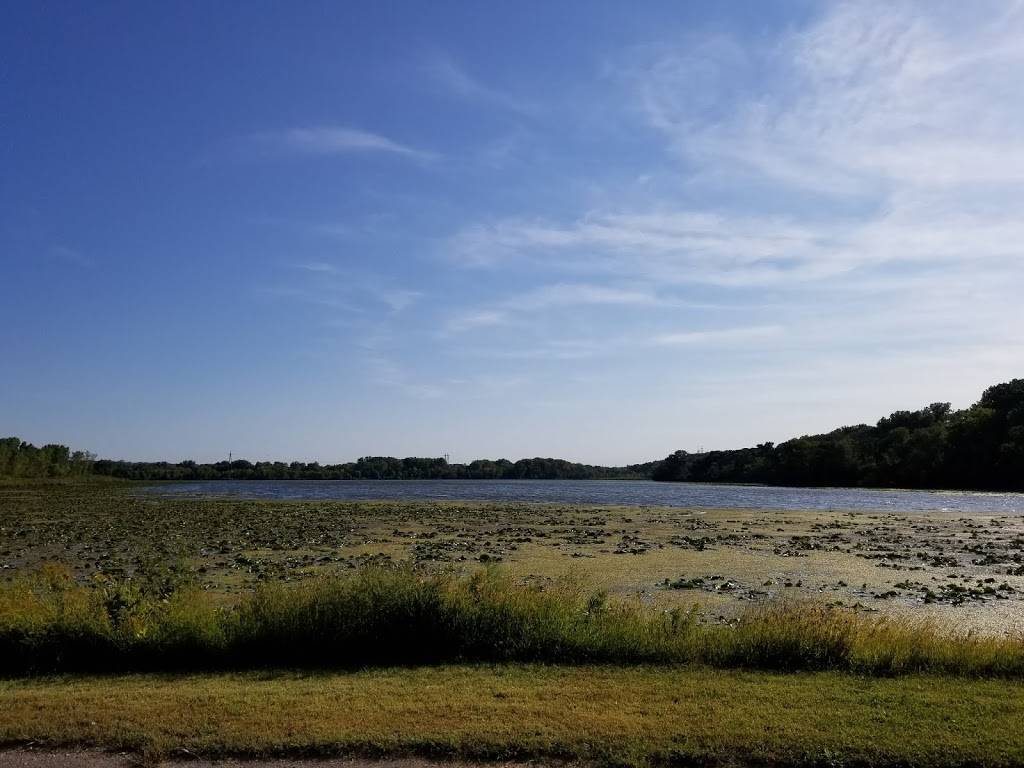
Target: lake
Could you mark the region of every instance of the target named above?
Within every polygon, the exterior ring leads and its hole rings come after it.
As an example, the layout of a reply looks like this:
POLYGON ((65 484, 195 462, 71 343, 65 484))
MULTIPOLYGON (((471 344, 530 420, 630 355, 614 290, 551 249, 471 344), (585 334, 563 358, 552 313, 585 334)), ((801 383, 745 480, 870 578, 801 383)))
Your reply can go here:
POLYGON ((218 481, 179 483, 151 487, 147 490, 156 494, 283 500, 427 500, 574 503, 608 505, 728 508, 786 510, 871 510, 891 512, 947 511, 969 513, 1024 513, 1024 494, 911 491, 835 488, 796 488, 640 481, 568 480, 455 480, 373 481, 218 481))

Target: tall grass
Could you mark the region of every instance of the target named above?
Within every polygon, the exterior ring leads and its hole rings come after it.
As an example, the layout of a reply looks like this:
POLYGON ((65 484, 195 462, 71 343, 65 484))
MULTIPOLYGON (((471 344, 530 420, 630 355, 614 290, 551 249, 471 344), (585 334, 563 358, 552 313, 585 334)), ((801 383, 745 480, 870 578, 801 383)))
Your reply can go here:
POLYGON ((0 672, 10 675, 76 670, 197 669, 411 665, 462 661, 582 663, 696 663, 719 667, 782 670, 843 670, 874 675, 932 672, 974 676, 1024 677, 1024 639, 950 633, 924 621, 883 619, 808 603, 779 603, 751 609, 732 626, 703 624, 694 611, 659 611, 630 603, 612 603, 570 581, 543 589, 520 585, 493 569, 468 577, 386 567, 365 569, 351 576, 261 586, 229 605, 218 605, 208 594, 194 588, 105 581, 86 586, 75 583, 66 572, 51 567, 0 586, 0 672))

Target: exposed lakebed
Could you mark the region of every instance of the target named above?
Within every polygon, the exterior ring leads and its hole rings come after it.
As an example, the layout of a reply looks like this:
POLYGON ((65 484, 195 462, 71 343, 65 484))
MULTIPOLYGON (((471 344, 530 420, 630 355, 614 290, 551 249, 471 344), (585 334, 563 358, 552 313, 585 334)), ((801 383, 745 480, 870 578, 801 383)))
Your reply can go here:
POLYGON ((698 605, 709 619, 728 620, 753 603, 784 599, 807 599, 892 615, 934 618, 962 630, 1024 631, 1024 520, 1018 496, 1007 495, 764 488, 593 481, 399 482, 249 482, 166 485, 153 491, 130 485, 12 487, 0 493, 0 578, 11 578, 50 562, 64 563, 81 580, 182 575, 214 594, 229 595, 266 581, 294 580, 351 571, 371 563, 388 562, 469 572, 495 563, 519 580, 542 585, 570 574, 616 598, 648 602, 665 608, 698 605), (470 500, 473 495, 514 492, 518 500, 470 500), (471 498, 443 496, 409 497, 408 493, 457 493, 471 498), (376 498, 336 498, 330 494, 375 493, 376 498), (579 494, 602 494, 607 502, 579 501, 579 494))

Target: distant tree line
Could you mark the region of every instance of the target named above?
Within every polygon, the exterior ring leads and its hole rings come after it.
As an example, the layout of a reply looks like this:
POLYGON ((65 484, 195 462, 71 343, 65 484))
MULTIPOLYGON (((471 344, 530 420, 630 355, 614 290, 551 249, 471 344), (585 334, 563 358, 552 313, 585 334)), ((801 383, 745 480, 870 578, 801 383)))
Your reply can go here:
POLYGON ((135 480, 398 480, 449 479, 651 479, 665 481, 726 482, 797 486, 845 486, 1024 491, 1024 378, 987 388, 978 404, 956 412, 949 403, 936 403, 916 411, 897 411, 874 425, 845 426, 826 434, 803 436, 778 444, 764 443, 752 448, 693 453, 678 450, 662 461, 616 467, 595 466, 551 458, 476 460, 466 464, 450 463, 443 458, 364 457, 354 462, 322 465, 316 462, 252 462, 243 459, 201 464, 190 460, 177 463, 98 460, 91 454, 58 445, 34 446, 14 437, 0 440, 0 476, 27 477, 61 477, 95 475, 135 480))
POLYGON ((507 460, 476 460, 467 464, 449 463, 443 458, 422 458, 364 457, 354 462, 322 465, 316 462, 252 462, 243 459, 204 464, 188 461, 178 463, 158 462, 96 461, 94 469, 96 474, 135 480, 408 480, 434 479, 649 479, 655 463, 622 467, 604 467, 575 463, 560 459, 542 458, 525 459, 514 462, 507 460))
POLYGON ((71 452, 68 446, 53 444, 37 447, 16 437, 0 438, 0 476, 27 478, 81 477, 93 473, 95 455, 82 451, 71 452))
POLYGON ((767 442, 752 448, 691 454, 681 450, 671 454, 653 470, 653 479, 668 481, 731 482, 794 486, 851 486, 937 489, 1024 490, 1024 378, 987 388, 978 403, 961 411, 953 411, 949 403, 937 403, 916 411, 898 411, 875 424, 843 427, 826 434, 799 437, 776 445, 767 442))

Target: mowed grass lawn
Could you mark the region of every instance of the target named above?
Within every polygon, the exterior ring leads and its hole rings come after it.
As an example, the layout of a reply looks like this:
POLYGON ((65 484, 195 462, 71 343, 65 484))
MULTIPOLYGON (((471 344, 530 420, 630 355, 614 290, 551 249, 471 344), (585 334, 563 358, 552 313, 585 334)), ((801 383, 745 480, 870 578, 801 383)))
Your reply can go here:
POLYGON ((973 680, 936 676, 865 678, 843 673, 768 673, 684 667, 567 667, 528 665, 388 668, 348 673, 259 673, 170 676, 64 677, 0 680, 0 741, 10 746, 31 741, 47 746, 80 746, 133 750, 156 757, 183 748, 200 755, 419 755, 484 759, 564 758, 607 765, 698 764, 1005 766, 1024 765, 1024 684, 1003 680, 973 680))

